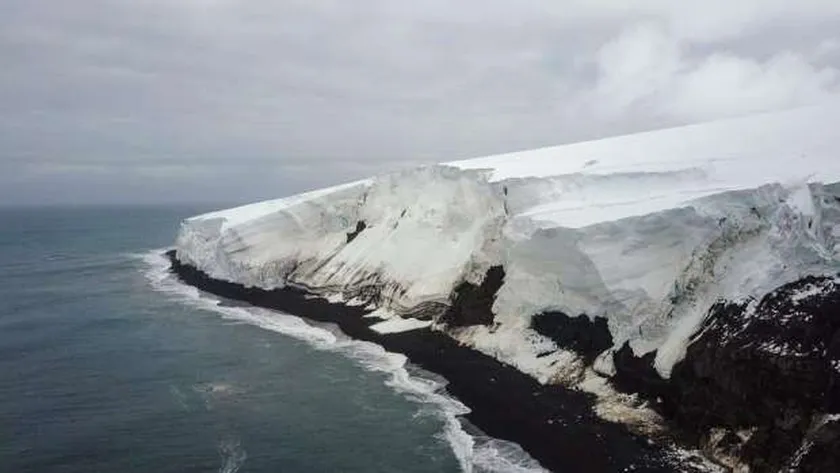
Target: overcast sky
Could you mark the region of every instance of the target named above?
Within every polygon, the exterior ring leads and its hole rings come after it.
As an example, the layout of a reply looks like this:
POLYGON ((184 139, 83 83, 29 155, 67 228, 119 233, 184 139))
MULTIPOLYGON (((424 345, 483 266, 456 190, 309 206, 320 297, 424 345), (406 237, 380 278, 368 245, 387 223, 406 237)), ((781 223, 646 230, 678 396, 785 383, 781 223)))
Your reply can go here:
POLYGON ((0 5, 0 204, 209 201, 240 202, 280 196, 406 166, 511 151, 813 103, 840 92, 840 0, 557 0, 80 0, 1 0, 0 5))

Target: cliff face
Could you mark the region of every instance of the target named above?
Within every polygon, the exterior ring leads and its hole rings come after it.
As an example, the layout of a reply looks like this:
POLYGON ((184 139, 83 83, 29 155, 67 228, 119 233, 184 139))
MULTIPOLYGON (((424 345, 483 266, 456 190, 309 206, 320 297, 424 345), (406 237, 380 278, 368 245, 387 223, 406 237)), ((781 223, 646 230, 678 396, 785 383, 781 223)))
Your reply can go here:
POLYGON ((547 384, 561 384, 593 391, 607 402, 616 402, 615 390, 638 393, 660 415, 691 432, 710 454, 732 465, 752 465, 756 471, 817 471, 836 462, 837 430, 840 306, 840 184, 840 161, 835 155, 840 143, 830 124, 840 117, 840 107, 830 106, 649 133, 407 171, 301 195, 195 217, 184 221, 177 242, 177 260, 215 279, 268 290, 290 287, 350 305, 366 306, 384 319, 421 319, 404 327, 432 327, 547 384))
POLYGON ((711 308, 701 329, 688 345, 685 358, 675 366, 670 379, 663 380, 653 375, 652 358, 639 364, 640 359, 616 360, 618 386, 661 400, 660 409, 666 417, 694 434, 695 440, 720 461, 736 469, 748 464, 755 471, 838 471, 840 467, 840 335, 840 276, 830 277, 807 277, 773 290, 761 299, 742 304, 721 302, 711 308))

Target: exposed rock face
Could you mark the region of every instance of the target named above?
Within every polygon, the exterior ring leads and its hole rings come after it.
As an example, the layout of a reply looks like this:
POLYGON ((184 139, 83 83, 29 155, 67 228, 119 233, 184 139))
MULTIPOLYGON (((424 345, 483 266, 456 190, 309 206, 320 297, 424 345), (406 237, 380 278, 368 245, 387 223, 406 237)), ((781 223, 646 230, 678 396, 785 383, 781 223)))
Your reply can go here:
POLYGON ((479 286, 466 281, 461 282, 454 290, 452 304, 441 317, 440 321, 452 327, 460 327, 474 325, 491 325, 493 321, 492 307, 495 300, 496 294, 504 282, 505 272, 503 266, 492 266, 487 271, 483 280, 479 286))
POLYGON ((351 243, 367 226, 365 222, 361 220, 357 222, 355 229, 351 232, 348 232, 347 235, 346 243, 351 243))
POLYGON ((637 359, 626 346, 613 356, 617 372, 614 383, 623 390, 644 393, 649 397, 662 399, 661 411, 678 425, 693 433, 710 454, 731 465, 737 462, 749 466, 754 472, 817 472, 840 471, 840 431, 837 414, 840 401, 840 277, 807 277, 768 293, 762 300, 744 304, 720 303, 712 308, 702 329, 688 348, 685 359, 676 365, 668 382, 656 376, 652 367, 654 352, 637 359))
POLYGON ((612 378, 612 383, 622 391, 630 393, 637 393, 657 403, 668 419, 673 412, 674 408, 671 400, 675 398, 674 391, 675 387, 669 380, 663 379, 657 372, 654 367, 656 351, 648 353, 640 357, 636 357, 627 342, 612 355, 616 373, 612 378))
POLYGON ((822 419, 818 419, 806 435, 805 439, 800 447, 781 471, 786 473, 801 472, 829 472, 840 471, 840 463, 838 463, 838 444, 840 444, 840 417, 833 415, 822 419))
POLYGON ((539 333, 552 339, 558 347, 570 350, 581 356, 587 364, 591 364, 599 354, 613 346, 613 340, 605 318, 601 317, 589 318, 586 314, 581 314, 576 317, 571 317, 561 312, 554 311, 537 314, 532 319, 532 328, 539 333))

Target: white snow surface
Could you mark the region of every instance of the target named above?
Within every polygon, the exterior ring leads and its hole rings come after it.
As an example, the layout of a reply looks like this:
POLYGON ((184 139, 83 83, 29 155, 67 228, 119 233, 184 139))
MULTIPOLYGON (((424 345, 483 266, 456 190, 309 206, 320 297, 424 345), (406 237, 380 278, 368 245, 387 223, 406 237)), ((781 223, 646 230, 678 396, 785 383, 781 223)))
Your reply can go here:
POLYGON ((758 187, 767 183, 835 182, 840 168, 840 159, 836 155, 838 141, 836 128, 840 114, 840 100, 823 106, 731 119, 591 141, 450 163, 462 169, 485 169, 490 171, 490 181, 511 181, 509 188, 524 186, 516 195, 527 200, 524 214, 566 227, 578 228, 596 223, 651 213, 683 205, 690 200, 724 191, 758 187), (529 184, 535 177, 543 180, 536 188, 529 184), (532 202, 535 192, 540 203, 532 202))
POLYGON ((425 321, 412 318, 403 318, 395 317, 378 323, 371 326, 371 329, 383 334, 404 332, 429 327, 433 321, 429 320, 425 321))
MULTIPOLYGON (((822 106, 708 123, 414 169, 277 200, 197 216, 183 221, 177 240, 177 257, 217 278, 265 288, 297 285, 337 300, 357 302, 376 292, 375 307, 406 318, 439 314, 459 282, 480 283, 489 266, 503 265, 506 275, 493 307, 496 324, 449 331, 453 337, 547 382, 576 382, 586 368, 574 355, 562 350, 540 357, 557 346, 529 328, 532 315, 547 311, 605 317, 617 348, 627 341, 638 355, 657 349, 656 368, 666 378, 715 301, 759 298, 777 286, 808 276, 840 273, 840 183, 840 100, 822 106), (349 241, 359 221, 366 227, 349 241)), ((415 327, 390 321, 383 329, 415 327)))

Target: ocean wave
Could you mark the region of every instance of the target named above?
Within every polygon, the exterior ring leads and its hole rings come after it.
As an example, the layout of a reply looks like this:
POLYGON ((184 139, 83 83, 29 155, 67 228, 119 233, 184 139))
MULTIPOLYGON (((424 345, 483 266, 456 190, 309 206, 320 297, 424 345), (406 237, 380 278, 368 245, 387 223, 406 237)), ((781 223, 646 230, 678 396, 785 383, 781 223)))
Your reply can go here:
POLYGON ((239 438, 231 436, 221 439, 218 447, 221 460, 221 464, 219 469, 219 473, 235 473, 240 470, 247 458, 247 453, 243 447, 239 438))
POLYGON ((464 473, 542 473, 546 471, 517 444, 485 436, 479 433, 472 435, 466 431, 459 417, 470 412, 469 408, 444 392, 446 381, 439 377, 410 366, 405 355, 389 352, 377 344, 351 339, 332 326, 312 326, 302 318, 262 308, 219 305, 220 300, 180 281, 169 271, 169 261, 164 255, 164 248, 137 255, 144 263, 143 272, 154 289, 169 296, 178 301, 197 308, 217 313, 226 319, 247 323, 301 340, 317 349, 335 352, 354 360, 365 369, 387 374, 386 385, 413 401, 424 405, 433 406, 432 413, 441 417, 444 423, 444 431, 440 434, 449 444, 464 473))

